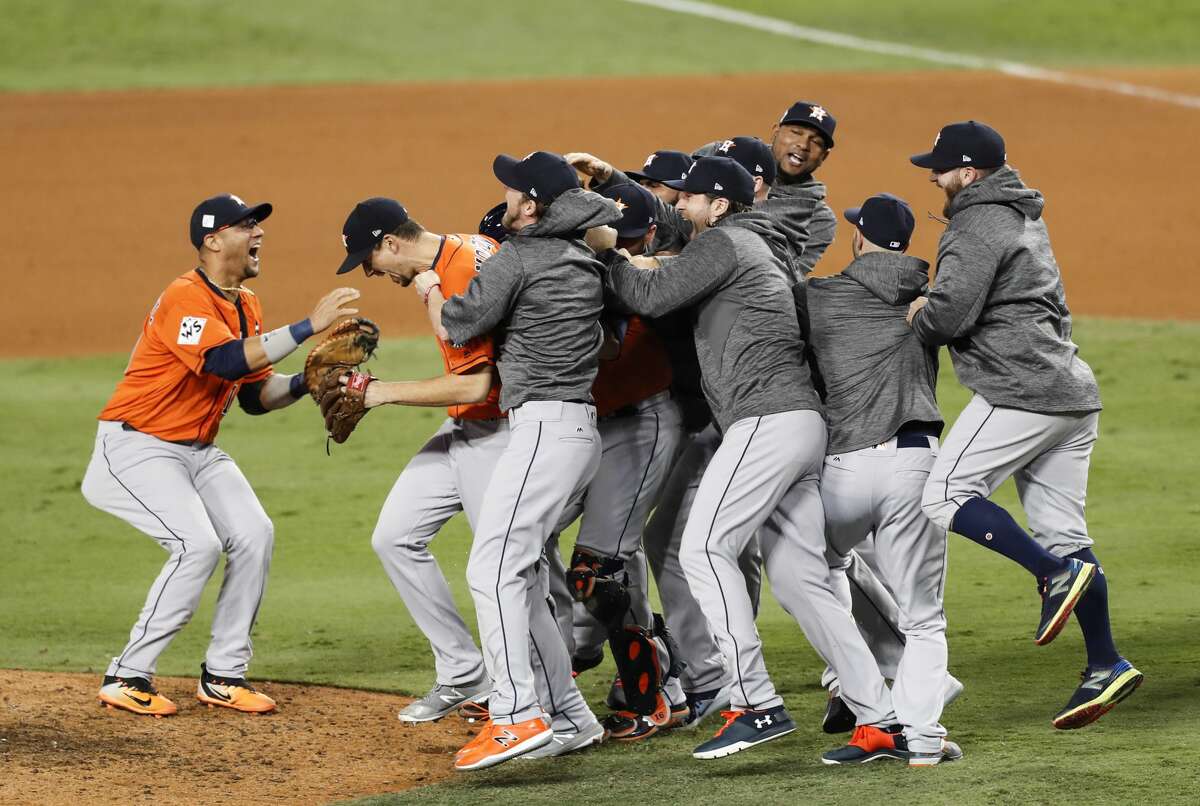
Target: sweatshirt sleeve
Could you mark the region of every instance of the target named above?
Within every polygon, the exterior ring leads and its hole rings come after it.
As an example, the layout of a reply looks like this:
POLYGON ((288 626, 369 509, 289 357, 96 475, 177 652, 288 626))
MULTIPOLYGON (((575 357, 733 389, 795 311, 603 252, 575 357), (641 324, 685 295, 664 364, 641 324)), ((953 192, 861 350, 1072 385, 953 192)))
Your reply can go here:
POLYGON ((928 303, 912 319, 912 328, 922 342, 931 345, 943 345, 965 336, 972 330, 984 308, 999 265, 999 259, 982 239, 968 232, 948 232, 940 245, 935 282, 929 294, 928 303))
POLYGON ((509 313, 523 282, 524 269, 522 261, 513 249, 503 249, 488 260, 483 271, 478 272, 461 295, 451 296, 444 304, 441 314, 442 324, 454 345, 462 345, 472 338, 491 332, 509 313))
POLYGON ((828 205, 822 203, 814 213, 808 224, 808 235, 803 247, 802 253, 798 256, 797 265, 802 274, 806 276, 813 271, 816 264, 834 240, 836 229, 836 216, 828 205))
POLYGON ((656 317, 687 307, 706 296, 724 282, 737 267, 737 257, 732 240, 726 233, 712 229, 701 234, 679 255, 668 261, 662 262, 659 269, 638 269, 614 251, 609 255, 609 283, 615 296, 635 312, 645 316, 656 317))

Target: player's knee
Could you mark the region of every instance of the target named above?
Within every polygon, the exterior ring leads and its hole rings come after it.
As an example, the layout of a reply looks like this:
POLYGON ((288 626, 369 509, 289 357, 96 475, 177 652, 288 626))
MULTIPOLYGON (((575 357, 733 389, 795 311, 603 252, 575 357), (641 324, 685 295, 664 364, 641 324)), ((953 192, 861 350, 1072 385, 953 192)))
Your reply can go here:
POLYGON ((181 563, 190 564, 210 573, 215 569, 220 560, 223 550, 222 542, 214 535, 202 538, 189 540, 186 545, 180 545, 180 551, 182 555, 181 563))
POLYGON ((940 500, 929 496, 929 488, 926 487, 927 494, 922 503, 922 509, 926 517, 942 531, 949 531, 954 517, 959 507, 954 501, 940 500))

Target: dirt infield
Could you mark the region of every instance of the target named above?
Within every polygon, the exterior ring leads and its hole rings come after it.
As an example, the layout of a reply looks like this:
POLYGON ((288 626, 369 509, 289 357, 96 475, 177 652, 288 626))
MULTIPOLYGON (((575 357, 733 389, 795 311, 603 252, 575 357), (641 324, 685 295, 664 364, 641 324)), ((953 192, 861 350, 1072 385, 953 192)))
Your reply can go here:
POLYGON ((469 737, 468 724, 456 717, 408 728, 394 716, 410 699, 385 694, 268 682, 260 687, 280 703, 279 713, 260 717, 202 705, 194 699, 195 679, 157 678, 158 689, 181 707, 178 715, 160 720, 100 707, 96 699, 97 676, 4 671, 5 685, 0 698, 0 803, 58 804, 207 803, 322 803, 419 786, 452 776, 452 755, 469 737))
MULTIPOLYGON (((882 189, 905 196, 919 213, 942 207, 938 193, 905 158, 928 147, 941 123, 975 116, 1005 133, 1011 162, 1048 197, 1047 216, 1073 308, 1077 313, 1154 318, 1200 319, 1200 280, 1191 246, 1196 220, 1193 191, 1200 182, 1200 164, 1182 150, 1184 133, 1200 130, 1200 110, 982 73, 930 72, 907 74, 807 74, 710 78, 620 79, 0 96, 0 150, 12 156, 0 194, 0 237, 6 248, 7 297, 24 303, 11 306, 0 356, 80 354, 130 349, 143 317, 166 282, 195 263, 186 232, 187 216, 200 197, 227 190, 277 205, 268 223, 262 274, 252 286, 263 297, 269 325, 305 316, 318 295, 336 284, 341 222, 356 200, 379 193, 399 197, 426 226, 440 231, 473 229, 482 213, 502 196, 489 167, 496 152, 590 150, 631 168, 656 147, 690 148, 717 137, 766 132, 777 115, 799 96, 819 100, 839 117, 838 146, 821 172, 838 210, 882 189)), ((363 311, 381 321, 387 336, 426 331, 413 296, 355 274, 349 281, 364 288, 363 311)), ((1200 91, 1200 69, 1105 73, 1193 94, 1200 91)), ((913 252, 931 257, 941 227, 921 215, 913 252)), ((850 259, 844 227, 819 271, 834 272, 850 259)))

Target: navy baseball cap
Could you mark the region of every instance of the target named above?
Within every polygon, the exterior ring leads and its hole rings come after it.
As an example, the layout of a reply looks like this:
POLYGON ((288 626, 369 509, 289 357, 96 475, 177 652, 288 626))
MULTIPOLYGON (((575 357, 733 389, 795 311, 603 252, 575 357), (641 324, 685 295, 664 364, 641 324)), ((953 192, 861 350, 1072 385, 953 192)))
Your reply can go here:
POLYGON ((844 211, 844 218, 856 227, 868 241, 883 248, 895 251, 903 251, 908 247, 915 224, 915 218, 909 205, 902 199, 887 193, 883 193, 869 197, 860 207, 849 208, 844 211))
POLYGON ((757 137, 739 136, 724 141, 718 145, 713 156, 727 156, 740 164, 753 176, 761 177, 768 186, 775 180, 777 167, 771 147, 757 137))
POLYGON ((231 194, 221 194, 202 201, 193 211, 190 221, 190 241, 197 250, 201 248, 205 235, 252 217, 261 222, 271 215, 273 208, 270 203, 261 203, 250 207, 238 196, 231 194))
POLYGON ((560 155, 544 151, 536 151, 519 160, 504 154, 498 155, 493 162, 493 171, 497 179, 506 186, 527 194, 543 204, 550 204, 565 191, 581 187, 577 173, 560 155))
POLYGON ((503 243, 511 233, 503 225, 503 218, 507 208, 507 201, 502 201, 485 213, 478 226, 478 233, 491 238, 499 243, 503 243))
POLYGON ((837 123, 835 118, 822 105, 806 101, 797 101, 783 114, 778 125, 803 125, 814 129, 821 133, 826 143, 826 148, 832 148, 834 144, 834 133, 837 123))
POLYGON ((653 194, 641 185, 631 184, 618 184, 605 189, 598 194, 614 201, 621 212, 622 218, 614 225, 620 239, 643 237, 655 222, 655 206, 653 194))
POLYGON ((971 120, 947 125, 940 130, 931 151, 910 157, 910 161, 916 166, 933 170, 943 171, 961 167, 994 168, 1002 166, 1006 161, 1005 142, 998 132, 986 124, 971 120))
POLYGON ((383 236, 390 233, 409 220, 407 210, 396 200, 383 197, 374 197, 359 203, 349 215, 344 223, 342 237, 347 256, 335 273, 342 274, 352 271, 363 263, 382 240, 383 236))
POLYGON ((636 171, 629 171, 625 174, 636 181, 645 181, 662 182, 681 179, 691 167, 693 160, 691 156, 681 151, 669 150, 658 150, 648 156, 640 172, 636 171))
POLYGON ((732 201, 748 205, 752 204, 754 199, 754 185, 753 178, 747 170, 734 160, 721 156, 714 156, 697 159, 683 179, 664 182, 666 186, 689 193, 701 193, 724 197, 732 201))

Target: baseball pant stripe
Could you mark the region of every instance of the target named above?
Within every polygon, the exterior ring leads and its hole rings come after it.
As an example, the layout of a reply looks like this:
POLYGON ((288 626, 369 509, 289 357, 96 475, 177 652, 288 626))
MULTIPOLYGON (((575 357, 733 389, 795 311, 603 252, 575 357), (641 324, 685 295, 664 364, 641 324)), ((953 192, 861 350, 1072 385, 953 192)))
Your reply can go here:
POLYGON ((117 667, 121 665, 130 648, 144 639, 150 623, 152 622, 169 583, 181 566, 187 551, 186 543, 155 513, 123 483, 113 470, 107 452, 107 435, 102 442, 102 451, 109 474, 146 512, 153 516, 181 547, 181 551, 177 558, 176 565, 160 589, 149 617, 144 622, 142 635, 135 641, 131 641, 117 661, 117 667))
MULTIPOLYGON (((651 469, 656 461, 661 425, 659 416, 656 411, 655 416, 655 430, 654 441, 648 454, 646 464, 636 492, 629 501, 630 509, 621 530, 617 546, 617 557, 622 556, 623 541, 629 526, 629 522, 632 517, 651 469)), ((641 529, 639 524, 639 535, 641 529)))
POLYGON ((747 453, 761 422, 761 417, 756 419, 756 423, 730 476, 711 520, 705 542, 705 554, 721 595, 725 616, 726 630, 729 635, 734 646, 734 656, 731 660, 737 674, 739 686, 742 690, 743 697, 747 703, 751 702, 744 685, 739 662, 740 654, 732 628, 729 611, 720 577, 713 562, 709 547, 712 534, 716 521, 719 516, 727 494, 747 453))
MULTIPOLYGON (((526 485, 540 445, 542 433, 542 424, 539 420, 538 427, 538 434, 533 451, 519 490, 505 535, 497 568, 496 584, 495 589, 496 605, 500 623, 500 632, 503 643, 505 656, 505 662, 508 672, 509 679, 513 689, 514 710, 519 700, 514 678, 512 674, 507 641, 507 636, 504 625, 504 615, 500 590, 504 561, 509 539, 526 485)), ((516 710, 509 712, 508 717, 512 718, 516 710)))
MULTIPOLYGON (((547 670, 545 659, 532 631, 529 631, 529 637, 531 646, 538 659, 538 665, 541 669, 548 696, 548 708, 551 718, 561 714, 554 697, 554 688, 547 670)), ((567 712, 563 709, 561 716, 569 722, 575 730, 579 731, 579 726, 572 720, 567 712)), ((552 614, 553 610, 552 603, 547 602, 552 614)))
POLYGON ((970 449, 971 445, 981 432, 996 409, 992 408, 963 448, 947 476, 945 484, 944 501, 951 500, 949 494, 949 486, 950 480, 962 459, 970 449))

